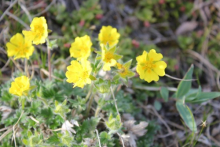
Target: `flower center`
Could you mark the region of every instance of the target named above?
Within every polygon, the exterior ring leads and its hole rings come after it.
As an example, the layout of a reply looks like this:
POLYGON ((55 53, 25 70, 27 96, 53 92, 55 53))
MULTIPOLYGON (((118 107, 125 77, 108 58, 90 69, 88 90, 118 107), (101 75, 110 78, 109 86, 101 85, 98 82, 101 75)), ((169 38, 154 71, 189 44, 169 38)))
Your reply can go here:
POLYGON ((148 71, 146 72, 150 72, 157 66, 154 64, 152 59, 151 59, 147 61, 143 64, 143 70, 148 71))
POLYGON ((38 25, 37 24, 34 28, 34 32, 36 33, 36 37, 39 37, 39 39, 42 35, 43 37, 44 29, 42 26, 38 25))
POLYGON ((128 71, 127 73, 127 70, 123 67, 120 73, 122 74, 120 75, 127 75, 128 71))
POLYGON ((81 76, 82 79, 84 80, 88 78, 89 76, 88 71, 84 71, 81 76))
POLYGON ((105 57, 104 61, 107 62, 111 62, 111 59, 113 59, 113 54, 109 52, 105 54, 105 57))

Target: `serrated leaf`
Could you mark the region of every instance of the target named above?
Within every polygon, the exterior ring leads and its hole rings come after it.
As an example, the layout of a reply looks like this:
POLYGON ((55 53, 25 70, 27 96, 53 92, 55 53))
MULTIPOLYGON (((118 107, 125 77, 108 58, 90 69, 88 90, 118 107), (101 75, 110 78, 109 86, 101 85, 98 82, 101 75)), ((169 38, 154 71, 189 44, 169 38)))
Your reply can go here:
POLYGON ((100 133, 100 141, 103 147, 104 146, 109 146, 107 147, 111 146, 115 145, 114 144, 113 145, 111 139, 112 141, 111 136, 111 135, 104 131, 100 133))
MULTIPOLYGON (((98 125, 100 118, 94 117, 91 118, 86 120, 85 120, 79 128, 78 132, 77 130, 78 135, 84 136, 84 135, 88 135, 95 131, 97 125, 98 125)), ((77 136, 79 137, 81 136, 77 136)))
POLYGON ((167 102, 168 101, 169 93, 168 89, 166 87, 162 87, 160 91, 160 93, 165 102, 167 102))
POLYGON ((183 80, 181 81, 178 86, 177 89, 176 95, 177 99, 183 99, 183 97, 191 88, 191 81, 183 81, 185 80, 189 80, 193 78, 192 77, 194 67, 192 64, 191 66, 188 70, 183 79, 185 79, 183 80))
POLYGON ((8 102, 12 100, 13 99, 13 95, 8 92, 10 91, 6 90, 2 90, 1 93, 1 100, 4 101, 8 102))
POLYGON ((106 125, 112 134, 113 133, 118 132, 122 125, 120 121, 120 117, 118 114, 115 119, 111 113, 108 119, 109 120, 105 122, 106 124, 106 125))
POLYGON ((64 100, 64 102, 59 104, 56 100, 55 103, 55 108, 53 112, 59 115, 64 119, 66 115, 70 110, 68 107, 67 105, 66 107, 66 102, 68 101, 64 100))
POLYGON ((49 49, 53 49, 58 47, 57 42, 57 40, 55 38, 54 40, 50 40, 50 42, 48 39, 47 44, 47 45, 49 49))
POLYGON ((105 81, 101 79, 100 79, 96 82, 94 83, 96 84, 94 84, 97 90, 102 93, 108 93, 110 90, 110 86, 109 81, 105 81))
POLYGON ((191 131, 196 132, 197 132, 197 128, 194 117, 190 109, 187 105, 184 104, 182 100, 180 102, 180 100, 176 102, 176 106, 178 111, 180 114, 180 115, 184 121, 187 126, 188 126, 191 131))

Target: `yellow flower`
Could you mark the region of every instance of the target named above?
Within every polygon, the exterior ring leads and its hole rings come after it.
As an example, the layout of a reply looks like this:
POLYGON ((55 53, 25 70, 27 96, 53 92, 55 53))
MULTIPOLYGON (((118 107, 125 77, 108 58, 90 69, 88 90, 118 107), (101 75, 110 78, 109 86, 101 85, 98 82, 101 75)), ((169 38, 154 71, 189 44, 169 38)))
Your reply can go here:
POLYGON ((119 59, 123 57, 114 53, 116 48, 115 46, 111 48, 110 48, 108 51, 104 45, 101 45, 102 51, 102 60, 104 63, 103 70, 106 71, 108 71, 112 69, 109 67, 114 66, 115 66, 117 62, 118 61, 115 61, 119 59))
POLYGON ((75 58, 77 58, 77 60, 86 59, 88 58, 91 52, 91 49, 92 43, 89 36, 86 35, 82 37, 76 37, 75 41, 71 44, 70 53, 71 56, 75 58))
POLYGON ((29 39, 24 38, 22 34, 18 33, 16 35, 12 36, 12 37, 8 43, 6 44, 7 48, 7 53, 9 57, 15 56, 13 57, 16 59, 21 58, 25 58, 29 59, 29 57, 33 54, 34 48, 32 45, 31 41, 27 40, 29 39))
POLYGON ((30 28, 31 28, 30 31, 27 31, 23 30, 22 32, 26 38, 31 39, 29 40, 33 41, 33 44, 37 44, 36 45, 45 43, 45 41, 48 36, 48 27, 46 21, 47 20, 43 17, 35 17, 31 23, 30 28))
POLYGON ((163 61, 160 60, 163 58, 163 55, 159 53, 155 53, 157 52, 153 49, 152 48, 148 54, 145 50, 142 55, 141 55, 136 58, 137 62, 137 67, 136 69, 140 76, 140 79, 143 79, 148 82, 154 81, 158 81, 159 80, 159 76, 164 76, 165 74, 165 69, 167 66, 167 64, 163 61))
POLYGON ((29 81, 28 77, 24 76, 19 77, 15 78, 14 82, 11 83, 11 86, 9 90, 9 93, 19 96, 22 96, 27 95, 28 92, 30 88, 30 79, 29 81))
POLYGON ((111 26, 103 26, 100 32, 98 37, 101 44, 107 45, 108 42, 109 46, 113 46, 117 44, 118 42, 118 40, 120 36, 120 34, 118 33, 116 28, 112 28, 111 26))
POLYGON ((134 76, 134 72, 133 72, 129 69, 131 64, 132 60, 129 61, 122 65, 123 64, 117 63, 116 65, 119 70, 119 73, 120 77, 124 78, 124 79, 128 77, 129 78, 133 76, 134 76))
POLYGON ((74 60, 71 63, 71 65, 67 67, 66 78, 67 76, 67 82, 72 83, 74 84, 73 88, 77 86, 83 88, 86 84, 90 84, 91 82, 90 76, 92 69, 90 65, 90 62, 85 60, 83 60, 81 64, 78 61, 74 60))

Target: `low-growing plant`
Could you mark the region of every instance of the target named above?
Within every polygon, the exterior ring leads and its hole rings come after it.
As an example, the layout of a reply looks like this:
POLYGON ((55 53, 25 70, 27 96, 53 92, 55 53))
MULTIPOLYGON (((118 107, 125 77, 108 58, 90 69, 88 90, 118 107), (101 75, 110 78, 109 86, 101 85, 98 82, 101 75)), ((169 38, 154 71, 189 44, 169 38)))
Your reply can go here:
MULTIPOLYGON (((8 57, 13 57, 13 60, 19 71, 14 72, 12 78, 3 85, 1 85, 1 97, 0 102, 1 120, 1 125, 4 131, 1 135, 0 140, 4 146, 77 146, 81 147, 92 146, 135 146, 152 145, 154 135, 159 128, 155 123, 143 121, 138 122, 130 115, 125 113, 133 114, 139 109, 133 105, 134 101, 131 94, 126 93, 118 87, 129 84, 129 79, 137 75, 143 80, 149 83, 153 81, 158 82, 160 77, 167 76, 173 79, 177 79, 166 74, 165 70, 168 65, 162 60, 163 55, 152 49, 149 52, 145 51, 140 55, 136 57, 137 65, 132 70, 131 66, 132 60, 124 62, 121 55, 117 54, 118 44, 120 36, 116 28, 109 26, 103 26, 100 31, 98 38, 100 47, 92 48, 93 43, 88 35, 76 37, 69 50, 72 62, 70 62, 66 72, 62 71, 52 70, 51 50, 57 47, 56 40, 49 40, 48 33, 52 31, 48 29, 45 17, 35 17, 31 23, 30 30, 22 30, 23 35, 18 33, 11 37, 10 41, 6 44, 8 57), (48 69, 41 69, 48 78, 43 80, 39 75, 31 74, 28 60, 32 55, 34 51, 34 45, 44 44, 45 42, 47 46, 47 65, 48 69), (24 62, 24 68, 20 67, 16 62, 24 62), (136 142, 139 137, 141 139, 136 142)), ((194 66, 192 65, 179 84, 175 93, 172 97, 176 100, 176 107, 185 124, 192 132, 193 137, 191 143, 192 147, 196 144, 195 139, 198 132, 194 117, 192 112, 186 103, 201 103, 220 96, 220 92, 202 92, 201 87, 197 89, 192 89, 191 84, 193 80, 193 72, 194 66)), ((160 92, 165 102, 169 101, 169 92, 166 87, 162 87, 160 92)), ((155 103, 156 108, 160 108, 160 102, 155 103)))

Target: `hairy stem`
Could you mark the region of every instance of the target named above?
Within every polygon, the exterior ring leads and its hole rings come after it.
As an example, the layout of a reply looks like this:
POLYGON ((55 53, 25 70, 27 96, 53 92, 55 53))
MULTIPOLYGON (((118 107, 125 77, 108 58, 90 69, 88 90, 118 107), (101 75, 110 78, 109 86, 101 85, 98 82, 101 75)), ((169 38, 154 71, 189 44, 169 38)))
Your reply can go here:
POLYGON ((94 97, 94 95, 91 95, 91 96, 89 100, 88 107, 86 113, 86 115, 87 117, 90 111, 91 107, 94 97))
POLYGON ((93 85, 91 84, 89 91, 86 96, 85 101, 87 102, 93 90, 93 85))
POLYGON ((28 69, 28 60, 26 58, 24 62, 25 62, 25 72, 27 75, 27 77, 30 77, 28 69))
MULTIPOLYGON (((51 77, 52 73, 51 68, 51 60, 50 62, 51 58, 51 52, 49 47, 47 45, 48 57, 48 65, 49 75, 49 79, 51 82, 51 77)), ((49 42, 48 41, 48 43, 49 43, 49 42)))
POLYGON ((117 109, 117 114, 119 115, 120 121, 121 123, 121 118, 120 114, 118 110, 117 104, 114 93, 112 87, 110 87, 111 93, 114 100, 116 111, 117 109))
POLYGON ((97 117, 101 109, 98 105, 95 112, 95 117, 97 117))

